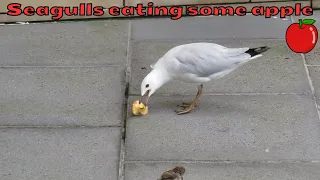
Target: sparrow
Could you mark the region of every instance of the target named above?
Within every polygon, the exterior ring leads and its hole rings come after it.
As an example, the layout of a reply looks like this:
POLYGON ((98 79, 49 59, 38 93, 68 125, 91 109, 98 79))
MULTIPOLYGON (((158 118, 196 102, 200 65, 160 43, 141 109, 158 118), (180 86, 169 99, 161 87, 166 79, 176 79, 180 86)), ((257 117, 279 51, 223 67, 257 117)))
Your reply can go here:
POLYGON ((170 170, 166 171, 162 174, 160 179, 157 180, 183 180, 183 176, 185 172, 185 168, 182 166, 176 166, 176 167, 170 170))

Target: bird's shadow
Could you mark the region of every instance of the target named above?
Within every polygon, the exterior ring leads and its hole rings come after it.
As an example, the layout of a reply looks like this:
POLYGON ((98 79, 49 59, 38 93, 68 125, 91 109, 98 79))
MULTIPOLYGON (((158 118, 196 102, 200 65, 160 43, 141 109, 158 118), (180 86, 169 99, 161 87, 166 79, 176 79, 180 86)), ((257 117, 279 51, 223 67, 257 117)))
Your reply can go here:
MULTIPOLYGON (((237 113, 245 112, 246 114, 248 113, 248 109, 247 108, 243 108, 237 104, 234 104, 229 101, 227 102, 218 101, 214 101, 214 98, 206 99, 206 97, 203 97, 203 98, 199 100, 198 105, 194 111, 181 115, 182 116, 194 115, 201 114, 210 114, 215 115, 213 114, 219 113, 220 116, 236 112, 237 113)), ((153 113, 167 113, 172 114, 170 113, 176 114, 174 111, 178 109, 183 109, 183 107, 179 107, 180 104, 185 103, 191 103, 193 99, 193 96, 179 96, 179 98, 175 97, 167 98, 156 97, 158 98, 154 101, 151 101, 149 105, 149 111, 153 113)))

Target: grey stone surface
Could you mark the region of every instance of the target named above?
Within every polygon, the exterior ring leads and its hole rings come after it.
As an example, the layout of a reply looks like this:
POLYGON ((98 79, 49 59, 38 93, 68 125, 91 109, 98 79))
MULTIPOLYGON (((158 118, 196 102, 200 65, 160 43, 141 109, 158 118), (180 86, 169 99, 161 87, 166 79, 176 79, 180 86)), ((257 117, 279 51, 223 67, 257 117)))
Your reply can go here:
MULTIPOLYGON (((169 18, 153 19, 134 19, 132 25, 132 75, 130 85, 130 94, 140 94, 140 83, 150 70, 149 65, 154 62, 168 50, 176 45, 189 42, 210 41, 230 47, 254 47, 267 45, 272 47, 264 56, 245 65, 224 78, 204 85, 204 95, 200 100, 199 107, 192 113, 181 116, 176 115, 173 111, 184 100, 191 101, 195 96, 177 96, 187 94, 195 95, 197 86, 174 81, 162 87, 150 100, 149 114, 142 117, 134 117, 129 115, 127 120, 125 180, 157 179, 162 171, 172 168, 174 164, 161 163, 157 160, 183 161, 204 160, 208 161, 213 160, 214 164, 202 164, 198 161, 186 163, 187 172, 185 179, 259 180, 298 179, 314 180, 319 179, 320 142, 319 119, 310 90, 301 55, 291 52, 284 40, 285 31, 291 22, 290 19, 255 17, 249 15, 244 17, 191 17, 172 22, 169 18), (219 93, 291 93, 297 95, 224 95, 219 93), (154 161, 154 164, 143 164, 144 159, 154 161), (289 163, 287 162, 312 161, 315 163, 289 163)), ((116 180, 119 172, 119 159, 123 113, 123 103, 125 96, 124 78, 129 25, 127 18, 126 19, 77 22, 67 22, 6 26, 0 26, 0 85, 0 180, 55 179, 60 180, 97 179, 116 180), (83 126, 105 126, 103 127, 81 127, 83 126), (23 66, 21 67, 3 67, 1 66, 23 66)), ((317 96, 320 97, 319 67, 309 67, 317 96)), ((317 64, 317 49, 306 55, 309 64, 317 64)), ((131 113, 130 105, 139 96, 130 96, 128 113, 131 113)))
MULTIPOLYGON (((316 46, 315 46, 313 50, 305 55, 307 64, 314 65, 320 65, 320 41, 319 38, 316 46)), ((301 17, 293 16, 294 22, 298 22, 298 19, 301 18, 303 19, 308 18, 314 19, 316 20, 315 24, 314 24, 318 31, 319 37, 320 33, 320 11, 314 11, 313 15, 311 16, 303 16, 301 17)))
POLYGON ((76 22, 35 24, 14 26, 0 26, 0 51, 1 57, 0 66, 67 66, 100 65, 115 64, 124 65, 126 61, 126 50, 128 38, 128 20, 101 20, 97 21, 76 22))
POLYGON ((309 67, 309 71, 313 86, 314 86, 315 93, 317 100, 317 102, 319 110, 320 112, 320 67, 309 67))
POLYGON ((307 64, 312 65, 320 65, 320 43, 318 42, 316 46, 312 51, 305 55, 307 64))
POLYGON ((1 68, 0 71, 0 102, 0 125, 25 125, 29 126, 38 125, 86 125, 93 126, 120 125, 122 121, 122 115, 124 92, 124 68, 110 67, 102 67, 98 68, 1 68))
POLYGON ((102 180, 115 180, 118 175, 119 147, 120 145, 120 128, 75 128, 41 129, 37 128, 25 129, 0 129, 0 149, 1 153, 0 160, 0 180, 42 180, 46 179, 65 180, 85 180, 89 179, 102 180))
MULTIPOLYGON (((314 49, 305 56, 306 58, 307 63, 313 65, 320 65, 320 41, 319 38, 317 44, 314 49)), ((318 31, 318 37, 320 34, 320 12, 318 11, 319 12, 315 12, 313 16, 310 16, 317 21, 316 22, 314 25, 316 26, 316 27, 318 31)), ((308 18, 310 18, 309 16, 308 18)))
MULTIPOLYGON (((239 68, 230 74, 221 79, 210 82, 204 84, 204 93, 237 93, 241 92, 286 93, 310 93, 310 90, 305 71, 301 55, 292 52, 287 46, 285 41, 271 40, 216 40, 212 41, 206 41, 216 43, 230 47, 241 47, 246 46, 253 47, 264 46, 266 45, 272 48, 267 52, 261 58, 255 59, 239 68)), ((176 45, 198 41, 149 41, 145 42, 135 42, 133 45, 132 53, 130 94, 140 94, 140 84, 145 76, 151 71, 150 64, 154 63, 170 49, 176 45)), ((176 81, 172 81, 158 89, 157 94, 196 94, 197 88, 195 85, 176 81)))
MULTIPOLYGON (((126 151, 127 155, 126 160, 238 160, 242 161, 253 160, 317 160, 320 158, 319 125, 319 119, 314 104, 312 96, 300 95, 263 95, 257 96, 251 95, 243 96, 239 95, 233 96, 203 96, 200 101, 198 109, 192 113, 180 116, 176 115, 173 110, 179 108, 175 106, 183 101, 187 102, 191 101, 194 97, 151 97, 149 107, 149 114, 146 116, 129 116, 127 122, 126 151)), ((140 97, 130 97, 130 106, 132 101, 140 97)))
MULTIPOLYGON (((320 174, 319 170, 320 166, 318 163, 313 163, 309 164, 305 163, 293 164, 258 164, 260 163, 253 164, 240 163, 236 164, 181 164, 186 168, 186 172, 183 179, 190 180, 257 180, 302 180, 315 180, 319 179, 320 174)), ((125 169, 125 180, 157 179, 160 178, 161 173, 172 168, 177 165, 182 165, 180 164, 126 164, 125 169)))
POLYGON ((248 14, 245 16, 224 16, 202 17, 183 17, 178 20, 172 20, 168 18, 139 19, 133 21, 132 38, 136 40, 165 39, 209 39, 232 38, 275 38, 284 39, 285 37, 286 28, 291 24, 290 18, 280 19, 282 18, 265 18, 262 16, 255 16, 248 14))

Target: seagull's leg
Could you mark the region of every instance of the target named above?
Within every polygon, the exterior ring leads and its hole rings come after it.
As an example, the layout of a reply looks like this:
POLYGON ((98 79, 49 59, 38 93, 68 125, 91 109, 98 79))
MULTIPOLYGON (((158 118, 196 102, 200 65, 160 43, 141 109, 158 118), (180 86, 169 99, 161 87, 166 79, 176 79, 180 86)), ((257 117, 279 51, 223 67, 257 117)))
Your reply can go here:
MULTIPOLYGON (((182 102, 182 103, 176 106, 186 108, 190 106, 193 102, 191 103, 182 102)), ((203 86, 202 84, 198 86, 198 90, 197 97, 199 95, 200 96, 201 95, 203 86), (201 92, 199 92, 200 90, 201 92), (200 95, 198 94, 200 93, 200 95)), ((194 105, 194 107, 197 107, 198 103, 197 100, 194 105)))
POLYGON ((198 91, 196 96, 191 104, 184 103, 180 106, 186 107, 182 110, 177 110, 175 111, 178 115, 188 113, 195 109, 197 106, 198 101, 200 97, 202 94, 203 85, 201 83, 198 87, 198 91))
MULTIPOLYGON (((190 103, 181 102, 183 103, 176 106, 181 107, 185 107, 183 108, 188 107, 192 104, 190 103)), ((197 103, 196 102, 195 107, 197 107, 197 103)))

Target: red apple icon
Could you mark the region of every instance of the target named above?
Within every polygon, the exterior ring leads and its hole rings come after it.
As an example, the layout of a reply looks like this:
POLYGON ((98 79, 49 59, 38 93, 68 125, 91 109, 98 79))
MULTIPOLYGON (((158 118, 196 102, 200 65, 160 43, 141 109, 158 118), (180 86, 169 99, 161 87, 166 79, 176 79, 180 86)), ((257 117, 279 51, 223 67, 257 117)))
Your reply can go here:
POLYGON ((297 53, 305 53, 303 54, 310 52, 315 46, 317 42, 318 38, 318 32, 317 28, 313 25, 316 21, 313 19, 299 19, 299 23, 294 23, 290 25, 287 29, 286 34, 286 41, 289 48, 293 51, 297 53))

